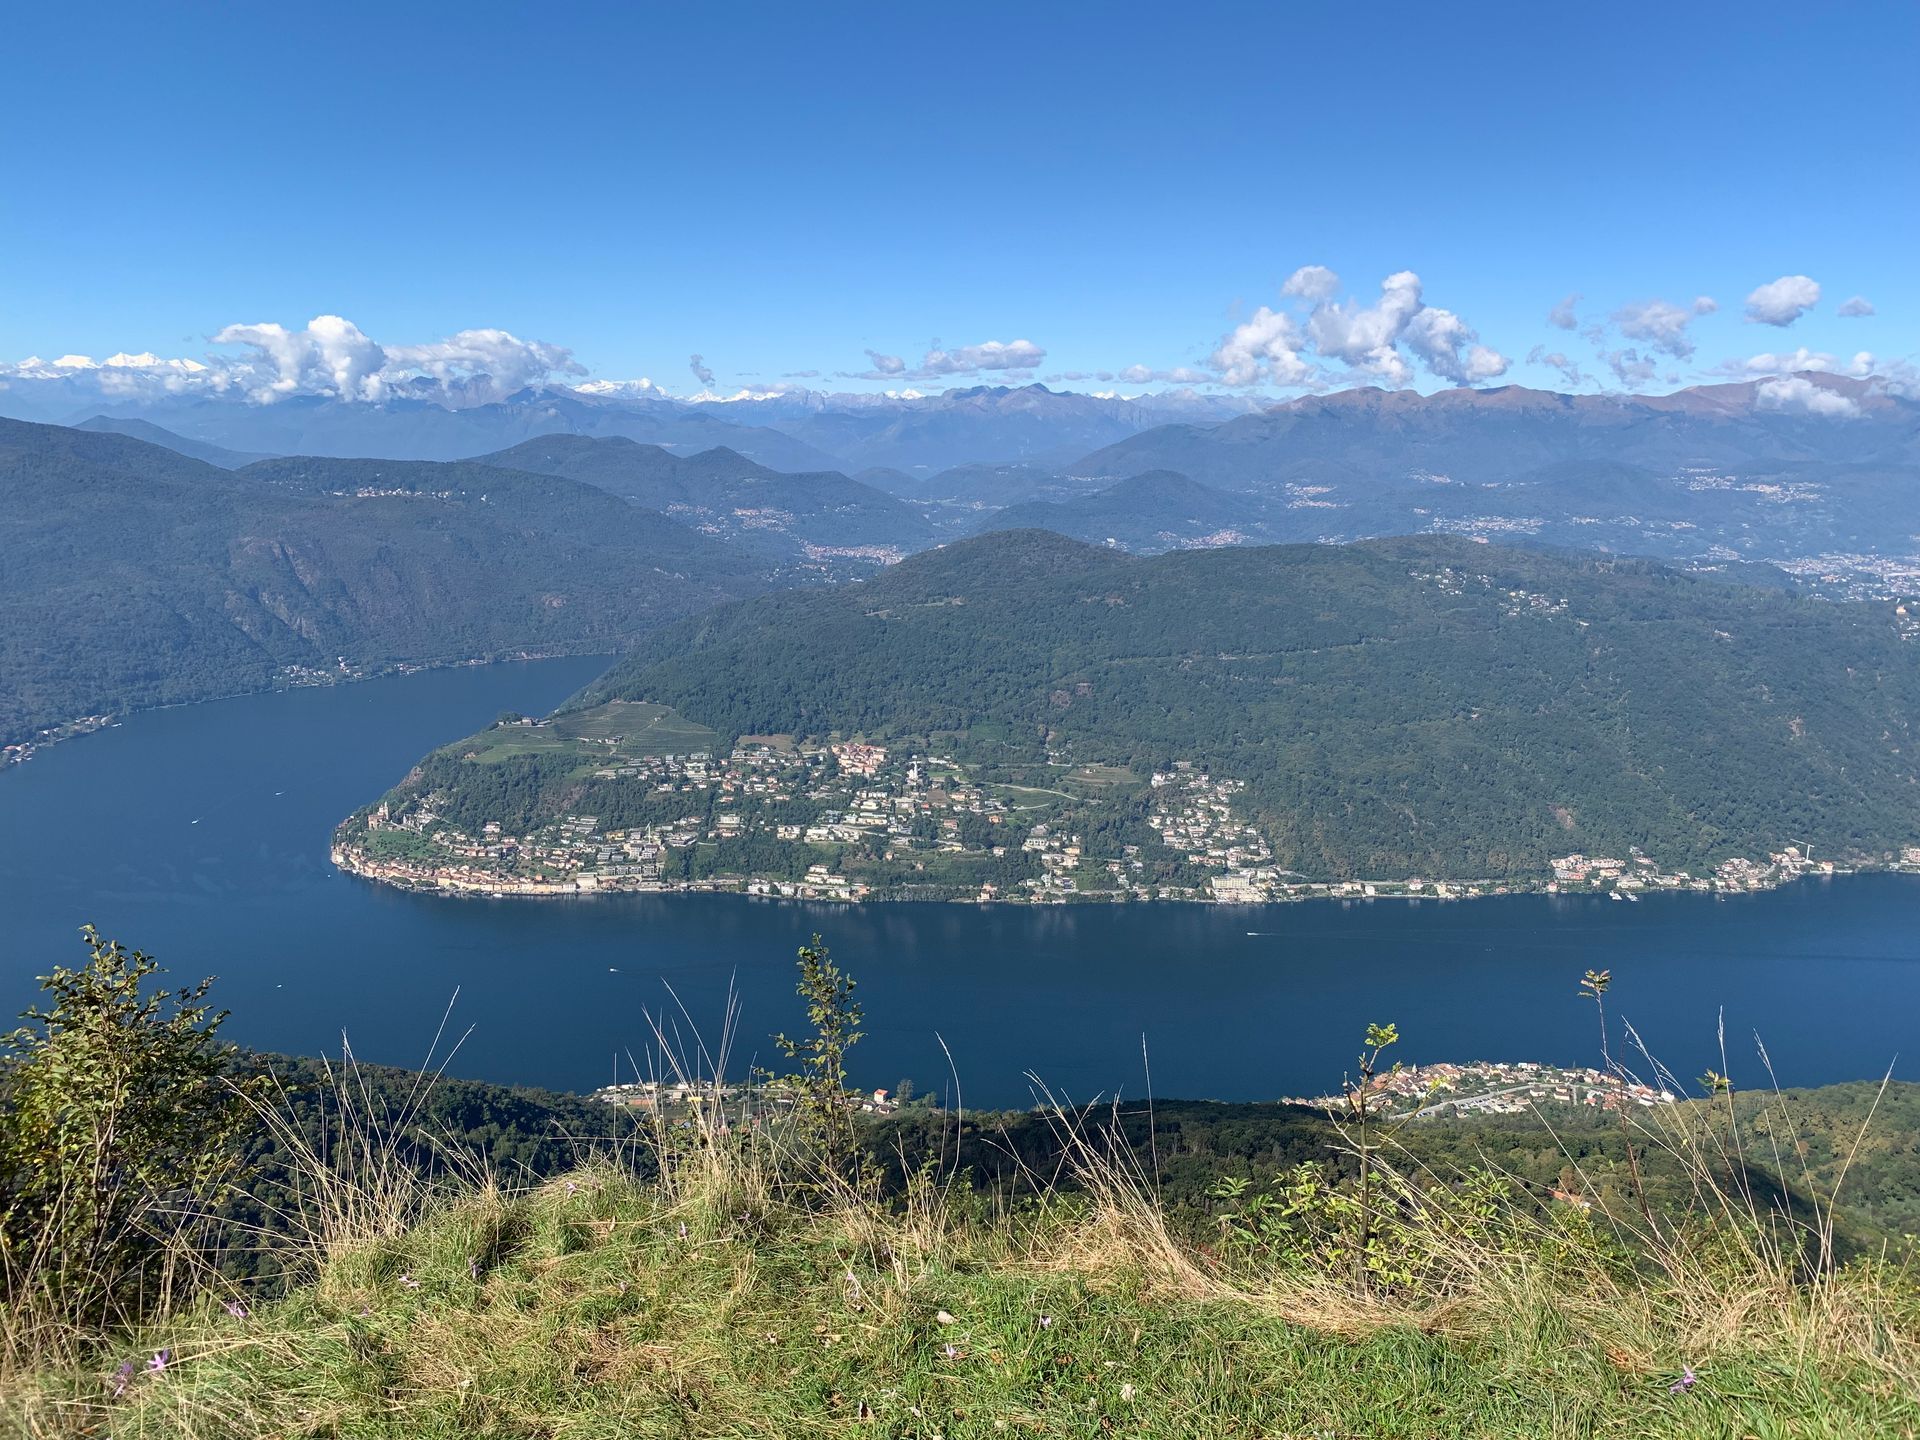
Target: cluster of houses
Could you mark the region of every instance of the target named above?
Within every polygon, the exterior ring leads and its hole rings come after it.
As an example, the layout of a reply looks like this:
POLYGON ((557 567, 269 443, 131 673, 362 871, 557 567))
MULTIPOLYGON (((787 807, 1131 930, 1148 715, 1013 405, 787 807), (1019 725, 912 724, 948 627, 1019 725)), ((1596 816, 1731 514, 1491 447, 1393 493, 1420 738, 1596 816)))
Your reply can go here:
MULTIPOLYGON (((1030 900, 1179 898, 1243 904, 1310 898, 1465 897, 1515 889, 1492 881, 1312 880, 1278 868, 1268 841, 1243 815, 1245 783, 1180 761, 1149 778, 1151 839, 1091 854, 1074 804, 1031 815, 1036 792, 982 783, 949 756, 891 752, 860 740, 810 746, 747 740, 726 754, 625 755, 617 739, 583 738, 577 742, 594 779, 624 782, 660 803, 645 808, 662 819, 622 828, 593 813, 567 813, 525 835, 504 834, 496 821, 472 835, 442 819, 446 796, 422 794, 386 801, 336 834, 334 862, 353 873, 411 888, 498 895, 569 895, 648 890, 731 890, 786 899, 858 900, 873 897, 873 857, 900 858, 925 871, 935 855, 1029 855, 1031 873, 1021 880, 966 881, 967 898, 1030 900), (761 874, 703 873, 685 851, 754 836, 812 851, 761 874), (1179 884, 1148 875, 1149 864, 1172 857, 1190 872, 1179 884)), ((1731 859, 1700 875, 1667 870, 1635 847, 1624 858, 1574 853, 1553 858, 1549 893, 1590 893, 1630 900, 1651 889, 1747 892, 1836 867, 1794 844, 1761 860, 1731 859)), ((1900 866, 1920 869, 1920 845, 1902 851, 1900 866)))
MULTIPOLYGON (((1676 1103, 1676 1095, 1608 1071, 1528 1062, 1475 1062, 1403 1066, 1375 1077, 1364 1095, 1370 1112, 1390 1116, 1418 1115, 1424 1119, 1467 1114, 1513 1114, 1554 1106, 1616 1111, 1632 1106, 1645 1108, 1676 1103)), ((1326 1109, 1345 1110, 1351 1103, 1344 1093, 1290 1101, 1326 1109)))
MULTIPOLYGON (((1735 856, 1712 867, 1710 874, 1697 876, 1685 870, 1664 871, 1655 860, 1633 847, 1627 860, 1574 853, 1552 859, 1554 883, 1548 887, 1551 893, 1598 889, 1617 897, 1636 898, 1635 892, 1650 889, 1709 891, 1740 893, 1764 890, 1805 875, 1835 874, 1837 868, 1833 860, 1817 860, 1800 845, 1789 845, 1759 861, 1735 856)), ((1908 847, 1902 851, 1901 867, 1920 867, 1920 847, 1908 847)))

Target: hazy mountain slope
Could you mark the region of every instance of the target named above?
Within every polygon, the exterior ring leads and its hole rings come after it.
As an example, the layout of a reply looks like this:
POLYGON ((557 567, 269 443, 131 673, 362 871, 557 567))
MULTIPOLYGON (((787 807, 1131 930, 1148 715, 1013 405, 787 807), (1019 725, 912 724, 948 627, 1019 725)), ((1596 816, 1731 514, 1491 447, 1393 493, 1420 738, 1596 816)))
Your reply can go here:
POLYGON ((543 437, 482 458, 484 463, 566 476, 668 514, 702 531, 772 549, 801 554, 809 547, 880 547, 907 552, 932 544, 935 529, 922 511, 889 494, 837 472, 783 473, 756 464, 731 449, 720 448, 685 457, 625 439, 558 435, 543 437))
POLYGON ((1913 461, 1920 458, 1920 406, 1842 377, 1811 373, 1802 379, 1857 409, 1858 415, 1845 419, 1767 409, 1757 383, 1699 388, 1661 397, 1556 394, 1513 387, 1490 390, 1452 389, 1425 396, 1412 391, 1348 390, 1304 398, 1216 426, 1165 425, 1088 456, 1078 468, 1088 473, 1122 474, 1167 467, 1228 488, 1258 485, 1299 466, 1332 460, 1369 474, 1439 472, 1470 482, 1509 480, 1547 465, 1575 460, 1607 461, 1663 471, 1676 467, 1805 462, 1913 461))
POLYGON ((0 675, 0 740, 75 716, 265 687, 287 666, 326 668, 531 652, 618 648, 652 625, 762 587, 761 567, 715 541, 579 482, 470 465, 300 458, 265 461, 233 473, 128 437, 0 420, 0 675))
POLYGON ((1280 532, 1294 538, 1342 538, 1427 531, 1530 537, 1559 544, 1663 555, 1784 559, 1838 552, 1905 554, 1920 530, 1920 405, 1874 385, 1829 375, 1800 377, 1849 415, 1808 415, 1770 408, 1761 383, 1705 387, 1660 397, 1558 395, 1512 387, 1490 391, 1451 390, 1424 397, 1410 391, 1360 390, 1310 397, 1218 426, 1162 426, 1082 459, 1075 471, 1121 476, 1170 467, 1216 487, 1263 495, 1297 514, 1274 517, 1280 532))
POLYGON ((1133 553, 1153 553, 1200 544, 1217 545, 1242 544, 1278 535, 1268 524, 1268 506, 1259 498, 1220 491, 1172 471, 1148 471, 1102 490, 1065 501, 1039 501, 1014 505, 996 513, 977 527, 980 532, 1021 529, 1043 529, 1095 544, 1109 544, 1133 553))
POLYGON ((941 735, 946 745, 1158 768, 1182 757, 1247 783, 1249 805, 1286 867, 1331 876, 1537 874, 1549 855, 1579 850, 1620 854, 1637 843, 1667 863, 1776 848, 1791 836, 1836 854, 1920 841, 1920 774, 1910 731, 1920 676, 1889 607, 1841 606, 1627 562, 1521 552, 1437 537, 1362 544, 1190 551, 1139 560, 1038 532, 1005 532, 919 556, 858 587, 771 596, 715 611, 649 638, 589 696, 656 700, 724 733, 864 733, 878 738, 941 735))
POLYGON ((227 469, 236 469, 259 460, 272 457, 262 453, 233 451, 210 443, 188 439, 149 422, 137 419, 119 419, 99 414, 73 427, 83 430, 124 435, 173 450, 185 456, 227 469))
POLYGON ((1071 499, 1104 487, 1108 480, 1062 475, 1047 467, 1013 462, 996 464, 982 463, 956 466, 925 477, 903 477, 890 487, 896 494, 953 508, 980 511, 1029 502, 1071 499))
POLYGON ((742 413, 737 424, 708 406, 685 406, 666 401, 615 401, 551 389, 523 391, 497 403, 453 408, 429 399, 399 398, 376 404, 297 395, 264 406, 204 395, 164 396, 105 407, 115 416, 148 420, 189 438, 236 449, 291 454, 445 460, 476 456, 547 434, 614 435, 688 450, 727 445, 761 464, 797 471, 835 468, 835 457, 753 421, 754 415, 742 413))
POLYGON ((1181 415, 1219 421, 1244 412, 1250 403, 1241 398, 1180 392, 1125 397, 1058 391, 1037 383, 1020 386, 974 386, 931 395, 794 397, 752 402, 767 422, 840 457, 853 468, 883 466, 921 474, 978 462, 1061 463, 1181 415))

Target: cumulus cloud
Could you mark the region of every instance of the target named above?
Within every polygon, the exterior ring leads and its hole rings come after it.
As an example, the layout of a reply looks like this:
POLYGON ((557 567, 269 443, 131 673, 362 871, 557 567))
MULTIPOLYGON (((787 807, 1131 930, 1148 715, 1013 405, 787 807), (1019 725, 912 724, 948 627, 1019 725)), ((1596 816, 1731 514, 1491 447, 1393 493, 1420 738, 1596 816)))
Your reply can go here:
POLYGON ((1727 362, 1715 368, 1718 373, 1733 375, 1743 378, 1766 374, 1789 375, 1800 372, 1815 371, 1863 378, 1873 373, 1876 359, 1871 352, 1862 351, 1845 360, 1825 352, 1814 352, 1803 346, 1790 353, 1763 352, 1741 360, 1727 362))
POLYGON ((918 372, 924 375, 947 375, 970 374, 986 371, 1013 371, 1034 369, 1045 359, 1045 349, 1028 340, 1020 339, 1010 342, 989 341, 945 351, 936 344, 924 357, 918 372))
POLYGON ((1432 374, 1462 385, 1493 378, 1507 370, 1508 358, 1480 342, 1477 333, 1454 312, 1425 304, 1419 275, 1405 270, 1384 279, 1377 302, 1335 301, 1340 279, 1324 266, 1306 266, 1296 271, 1283 286, 1283 296, 1312 304, 1303 317, 1291 310, 1262 306, 1219 341, 1206 363, 1220 382, 1234 387, 1266 383, 1288 388, 1320 383, 1326 374, 1316 361, 1331 362, 1394 387, 1411 384, 1416 361, 1432 374))
POLYGON ((1783 327, 1791 324, 1819 302, 1821 291, 1819 284, 1805 275, 1788 275, 1759 286, 1746 297, 1745 316, 1751 322, 1783 327))
POLYGON ((1186 384, 1200 384, 1211 383, 1214 378, 1211 374, 1183 366, 1166 369, 1156 369, 1140 364, 1135 364, 1127 367, 1106 378, 1115 378, 1129 384, 1163 383, 1186 384))
POLYGON ((565 347, 521 339, 501 329, 471 329, 428 344, 381 344, 344 317, 322 314, 297 330, 275 322, 231 324, 209 337, 216 348, 201 359, 163 358, 150 353, 118 354, 99 364, 85 356, 66 356, 53 363, 34 359, 0 367, 0 375, 17 379, 58 380, 86 376, 104 393, 118 397, 199 392, 234 395, 258 403, 272 403, 293 395, 326 396, 350 402, 377 403, 401 392, 456 405, 487 403, 554 378, 586 374, 565 347))
POLYGON ((936 339, 925 353, 919 365, 909 369, 903 357, 885 354, 870 349, 865 352, 872 366, 868 372, 848 378, 880 379, 902 377, 916 379, 974 375, 986 372, 1032 372, 1047 356, 1044 348, 1025 338, 1008 342, 990 341, 947 349, 936 339))
POLYGON ((1329 298, 1338 290, 1339 276, 1329 268, 1318 265, 1307 265, 1296 270, 1282 286, 1282 295, 1317 302, 1329 298))
POLYGON ((1842 318, 1860 318, 1873 316, 1876 312, 1872 303, 1862 296, 1856 295, 1841 303, 1835 313, 1842 318))
POLYGON ((1221 340, 1207 362, 1223 384, 1231 386, 1249 386, 1265 382, 1284 387, 1305 385, 1317 377, 1317 369, 1300 354, 1303 335, 1290 314, 1263 306, 1221 340))
POLYGON ((715 375, 712 369, 705 364, 701 354, 695 353, 689 357, 689 369, 704 389, 710 390, 715 382, 715 375))
POLYGON ((1568 294, 1548 312, 1547 319, 1548 324, 1559 329, 1570 331, 1577 327, 1578 322, 1575 310, 1582 297, 1578 292, 1568 294))
POLYGON ((1858 417, 1862 410, 1854 399, 1837 391, 1823 387, 1801 375, 1770 380, 1760 385, 1756 392, 1756 402, 1759 408, 1778 412, 1839 419, 1858 417))
POLYGON ((1548 352, 1544 346, 1534 346, 1526 357, 1528 364, 1547 366, 1558 371, 1564 383, 1571 387, 1585 383, 1585 376, 1576 362, 1562 352, 1548 352))
POLYGON ((1644 356, 1636 349, 1631 347, 1605 352, 1602 356, 1609 368, 1623 386, 1633 388, 1645 385, 1653 379, 1657 371, 1657 362, 1651 354, 1644 356))
POLYGON ((1684 308, 1660 298, 1628 304, 1614 311, 1610 320, 1624 337, 1641 342, 1650 350, 1682 359, 1690 358, 1696 349, 1687 328, 1694 317, 1714 312, 1719 306, 1709 297, 1697 297, 1691 307, 1684 308))

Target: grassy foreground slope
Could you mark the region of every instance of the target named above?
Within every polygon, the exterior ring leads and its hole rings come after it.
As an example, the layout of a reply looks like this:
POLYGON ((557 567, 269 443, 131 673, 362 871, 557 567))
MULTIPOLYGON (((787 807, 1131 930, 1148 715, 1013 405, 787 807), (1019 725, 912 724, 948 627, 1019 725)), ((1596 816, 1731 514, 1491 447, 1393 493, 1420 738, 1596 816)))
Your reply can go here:
MULTIPOLYGON (((851 981, 817 944, 799 952, 809 1031, 773 1046, 797 1072, 730 1087, 698 1068, 702 1039, 655 1027, 662 1063, 682 1084, 603 1130, 575 1099, 457 1085, 436 1101, 431 1076, 306 1067, 274 1081, 220 1042, 205 986, 140 996, 158 962, 87 932, 90 965, 47 977, 52 1001, 0 1050, 0 1433, 46 1440, 488 1437, 996 1436, 1823 1437, 1920 1437, 1920 1285, 1913 1242, 1844 1234, 1850 1171, 1867 1156, 1881 1216, 1903 1214, 1898 1186, 1912 1181, 1913 1086, 1738 1096, 1711 1076, 1699 1101, 1617 1108, 1530 1130, 1392 1122, 1371 1100, 1398 1031, 1375 1024, 1332 1117, 1292 1107, 1134 1107, 1128 1116, 1054 1107, 985 1123, 929 1108, 865 1120, 844 1068, 864 1018, 851 981), (279 1266, 217 1267, 229 1225, 202 1205, 235 1184, 251 1193, 279 1266)), ((1604 1036, 1608 976, 1586 976, 1604 1036)))
POLYGON ((1912 1314, 1899 1324, 1894 1293, 1865 1273, 1816 1293, 1694 1283, 1640 1288, 1540 1256, 1487 1257, 1445 1297, 1414 1304, 1366 1303, 1334 1284, 1223 1268, 1173 1244, 1139 1211, 1096 1201, 994 1219, 928 1201, 903 1213, 782 1203, 742 1175, 657 1189, 603 1168, 577 1172, 518 1199, 484 1193, 444 1208, 413 1228, 329 1257, 311 1285, 243 1315, 209 1302, 129 1339, 91 1374, 41 1377, 9 1402, 21 1434, 133 1437, 782 1437, 799 1435, 1268 1437, 1797 1436, 1835 1439, 1920 1434, 1912 1314), (113 1362, 122 1353, 135 1364, 120 1395, 113 1362))
POLYGON ((1247 783, 1248 808, 1283 866, 1317 877, 1539 875, 1552 854, 1622 854, 1637 844, 1662 862, 1689 864, 1811 842, 1820 856, 1879 856, 1920 840, 1920 759, 1909 727, 1920 698, 1920 667, 1891 607, 1837 605, 1625 560, 1514 551, 1441 537, 1127 557, 1033 530, 988 535, 914 558, 857 587, 770 596, 713 611, 648 638, 584 698, 656 701, 723 735, 849 733, 889 742, 924 740, 982 758, 1122 764, 1144 774, 1183 758, 1247 783))

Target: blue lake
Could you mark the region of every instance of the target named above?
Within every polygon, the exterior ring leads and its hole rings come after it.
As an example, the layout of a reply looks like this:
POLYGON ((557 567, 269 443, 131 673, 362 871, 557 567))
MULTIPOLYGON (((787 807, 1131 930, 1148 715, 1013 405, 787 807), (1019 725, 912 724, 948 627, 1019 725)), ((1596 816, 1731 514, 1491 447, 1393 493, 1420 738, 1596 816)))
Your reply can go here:
POLYGON ((793 949, 817 930, 859 980, 870 1033, 853 1055, 859 1080, 959 1091, 970 1106, 1028 1103, 1031 1073, 1074 1098, 1147 1089, 1164 1096, 1254 1099, 1322 1090, 1338 1083, 1369 1020, 1398 1022, 1406 1059, 1598 1061, 1594 1013, 1575 993, 1585 969, 1612 969, 1614 1008, 1680 1076, 1716 1067, 1722 1014, 1735 1078, 1753 1082, 1757 1031, 1785 1084, 1875 1077, 1913 1046, 1920 1013, 1920 877, 1839 877, 1753 897, 1650 896, 1638 904, 1554 897, 1268 906, 985 907, 890 904, 842 908, 717 896, 495 902, 410 895, 338 875, 326 860, 330 827, 433 746, 478 728, 504 708, 544 712, 597 673, 591 658, 454 670, 151 712, 0 773, 0 1011, 32 1003, 35 975, 81 956, 75 930, 84 922, 158 955, 181 981, 212 973, 235 1040, 303 1054, 337 1050, 344 1030, 363 1059, 417 1064, 456 989, 453 1031, 470 1029, 452 1073, 582 1090, 604 1082, 648 1041, 646 1014, 681 1005, 703 1031, 716 1031, 730 984, 742 998, 738 1058, 769 1057, 769 1034, 805 1023, 791 988, 793 949))

